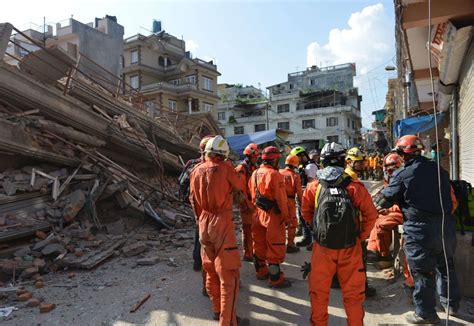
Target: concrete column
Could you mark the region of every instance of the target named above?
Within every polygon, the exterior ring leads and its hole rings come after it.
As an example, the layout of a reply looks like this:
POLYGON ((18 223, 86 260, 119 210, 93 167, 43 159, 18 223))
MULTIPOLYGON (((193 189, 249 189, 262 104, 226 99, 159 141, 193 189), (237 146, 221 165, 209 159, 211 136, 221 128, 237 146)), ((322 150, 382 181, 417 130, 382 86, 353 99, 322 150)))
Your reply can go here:
POLYGON ((4 23, 6 24, 0 24, 0 60, 3 60, 4 55, 7 48, 11 36, 12 30, 12 25, 8 23, 4 23))
POLYGON ((188 110, 189 114, 192 114, 192 98, 188 98, 188 110))
POLYGON ((164 60, 164 67, 166 68, 168 65, 168 57, 169 56, 165 55, 164 60))

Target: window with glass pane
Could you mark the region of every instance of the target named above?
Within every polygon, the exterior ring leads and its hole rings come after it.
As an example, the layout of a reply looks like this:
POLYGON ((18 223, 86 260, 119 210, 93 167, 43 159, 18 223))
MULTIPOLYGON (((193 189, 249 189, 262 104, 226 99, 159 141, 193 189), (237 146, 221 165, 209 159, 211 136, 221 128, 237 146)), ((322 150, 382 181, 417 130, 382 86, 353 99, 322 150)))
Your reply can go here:
POLYGON ((315 119, 311 119, 307 120, 302 120, 302 128, 304 129, 315 128, 315 119))
POLYGON ((280 104, 282 105, 277 105, 277 112, 280 113, 289 112, 289 104, 280 104))
POLYGON ((205 77, 203 77, 203 89, 205 90, 212 91, 213 89, 213 80, 209 78, 205 77))
POLYGON ((234 133, 235 135, 240 134, 244 134, 244 126, 236 126, 238 127, 234 127, 234 133))
POLYGON ((290 129, 290 122, 278 122, 277 127, 279 129, 291 130, 290 129))
POLYGON ((218 112, 218 120, 223 121, 226 119, 225 116, 225 112, 218 112))
POLYGON ((168 102, 168 106, 171 111, 176 112, 177 110, 177 101, 173 100, 169 100, 168 102))
POLYGON ((254 124, 255 132, 263 131, 266 130, 266 125, 264 124, 256 124, 255 126, 254 124))
POLYGON ((138 63, 138 50, 132 50, 130 53, 130 63, 133 64, 138 63))
POLYGON ((191 76, 186 76, 186 82, 191 84, 195 84, 196 82, 196 76, 194 75, 189 75, 191 76))
POLYGON ((135 75, 130 77, 130 86, 135 89, 138 89, 139 87, 139 76, 137 75, 135 75))
POLYGON ((330 117, 326 119, 326 123, 327 127, 331 127, 339 125, 338 124, 338 117, 330 117))

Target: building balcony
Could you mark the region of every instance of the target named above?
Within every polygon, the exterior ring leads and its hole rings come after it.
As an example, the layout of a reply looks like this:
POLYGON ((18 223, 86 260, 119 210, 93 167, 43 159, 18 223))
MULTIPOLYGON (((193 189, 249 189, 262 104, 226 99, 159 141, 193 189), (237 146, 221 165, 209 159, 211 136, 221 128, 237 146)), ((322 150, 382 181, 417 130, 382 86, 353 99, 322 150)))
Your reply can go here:
POLYGON ((231 123, 230 121, 229 124, 233 124, 237 125, 241 124, 258 123, 266 122, 266 116, 264 115, 254 115, 256 116, 240 117, 234 117, 234 119, 231 123))
POLYGON ((141 87, 141 91, 145 93, 147 92, 156 91, 168 91, 179 94, 188 92, 197 91, 197 84, 185 83, 177 85, 164 82, 159 82, 157 83, 156 83, 145 85, 141 87))
POLYGON ((123 70, 122 70, 124 74, 130 74, 136 72, 141 71, 154 75, 163 76, 163 74, 174 70, 177 68, 177 65, 170 65, 166 67, 162 66, 158 66, 154 67, 139 63, 135 63, 137 64, 132 64, 123 68, 123 70))
POLYGON ((322 107, 311 109, 306 109, 298 110, 295 112, 296 116, 301 117, 307 116, 322 115, 326 115, 342 113, 351 113, 357 117, 361 118, 361 114, 359 109, 358 111, 355 107, 346 105, 339 105, 337 106, 326 107, 322 107))

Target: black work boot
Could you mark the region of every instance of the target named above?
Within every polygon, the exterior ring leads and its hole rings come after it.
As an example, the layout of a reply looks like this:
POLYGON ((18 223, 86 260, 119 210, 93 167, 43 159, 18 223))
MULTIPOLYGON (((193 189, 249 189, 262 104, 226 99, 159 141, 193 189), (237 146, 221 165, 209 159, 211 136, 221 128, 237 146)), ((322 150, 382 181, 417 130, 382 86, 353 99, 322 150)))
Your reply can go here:
POLYGON ((290 253, 296 253, 300 251, 300 248, 294 245, 290 245, 292 246, 287 246, 286 251, 286 253, 292 254, 290 253))
POLYGON ((415 313, 411 313, 405 317, 407 323, 412 324, 439 324, 440 322, 440 320, 438 316, 436 315, 435 317, 429 318, 422 318, 415 313))
POLYGON ((376 294, 376 290, 373 286, 372 288, 367 282, 366 284, 365 291, 365 295, 367 298, 372 297, 374 297, 376 294))
POLYGON ((237 326, 246 326, 250 325, 250 322, 248 318, 242 318, 238 316, 236 317, 237 321, 237 326))

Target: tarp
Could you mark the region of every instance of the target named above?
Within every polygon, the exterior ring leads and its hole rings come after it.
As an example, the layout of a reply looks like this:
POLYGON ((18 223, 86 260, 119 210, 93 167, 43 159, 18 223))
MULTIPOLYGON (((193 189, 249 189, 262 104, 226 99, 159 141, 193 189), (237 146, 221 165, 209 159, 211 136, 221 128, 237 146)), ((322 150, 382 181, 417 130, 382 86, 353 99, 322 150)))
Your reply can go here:
MULTIPOLYGON (((434 115, 432 113, 431 115, 419 116, 412 117, 405 119, 401 120, 397 120, 393 131, 394 137, 398 138, 405 135, 422 133, 434 127, 435 123, 434 115)), ((441 112, 437 114, 437 121, 438 123, 442 122, 445 114, 441 112)))
POLYGON ((278 138, 277 136, 276 129, 270 129, 272 130, 257 132, 255 133, 230 136, 226 138, 230 147, 232 151, 239 155, 240 158, 243 158, 243 151, 249 143, 255 143, 258 145, 273 141, 274 141, 278 138))

